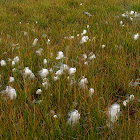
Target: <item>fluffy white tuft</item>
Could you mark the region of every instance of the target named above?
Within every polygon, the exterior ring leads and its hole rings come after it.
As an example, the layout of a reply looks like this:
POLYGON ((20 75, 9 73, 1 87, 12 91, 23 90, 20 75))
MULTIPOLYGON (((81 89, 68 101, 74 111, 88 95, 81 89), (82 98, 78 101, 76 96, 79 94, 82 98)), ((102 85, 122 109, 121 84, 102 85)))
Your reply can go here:
POLYGON ((77 124, 80 118, 80 115, 78 111, 79 110, 73 110, 75 111, 71 111, 68 115, 69 117, 67 121, 67 124, 74 125, 76 122, 77 124))
POLYGON ((41 78, 45 78, 49 73, 48 69, 43 68, 43 69, 39 71, 39 76, 40 74, 41 78))
POLYGON ((1 60, 1 62, 0 62, 2 67, 6 66, 6 61, 5 60, 1 60))
POLYGON ((109 120, 113 123, 117 121, 116 120, 119 118, 120 110, 120 105, 116 103, 112 104, 108 109, 108 116, 109 120))
POLYGON ((69 71, 70 76, 71 75, 75 73, 76 72, 76 68, 74 67, 75 68, 70 68, 69 71))
POLYGON ((57 55, 56 60, 62 59, 64 56, 63 52, 61 51, 59 51, 57 55))

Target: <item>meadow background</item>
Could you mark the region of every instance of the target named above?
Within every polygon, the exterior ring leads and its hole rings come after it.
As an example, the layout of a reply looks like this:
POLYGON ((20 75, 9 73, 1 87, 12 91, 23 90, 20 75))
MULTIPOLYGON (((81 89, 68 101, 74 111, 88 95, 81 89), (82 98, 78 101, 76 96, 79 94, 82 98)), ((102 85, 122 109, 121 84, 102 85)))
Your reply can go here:
POLYGON ((130 14, 127 18, 121 15, 132 10, 140 13, 140 0, 105 0, 101 1, 97 0, 0 0, 0 60, 6 60, 6 66, 0 66, 0 92, 4 90, 6 86, 11 86, 16 90, 17 98, 12 100, 1 94, 0 97, 0 139, 28 139, 32 140, 47 139, 125 139, 129 140, 133 139, 137 140, 140 139, 140 90, 139 85, 135 86, 131 86, 130 82, 134 82, 140 78, 140 73, 139 69, 140 59, 139 55, 140 39, 134 39, 134 35, 140 32, 140 15, 136 17, 130 14), (107 114, 108 107, 114 103, 118 103, 121 107, 121 114, 118 120, 114 123, 112 127, 108 127, 106 123, 108 119, 107 114), (74 81, 73 86, 67 76, 71 78, 68 72, 64 72, 56 82, 53 78, 55 73, 58 70, 61 63, 67 64, 70 67, 75 67, 76 71, 71 80, 74 81), (67 124, 68 113, 75 108, 80 114, 79 122, 72 126, 67 124), (54 71, 47 76, 49 83, 46 90, 42 85, 42 79, 38 73, 42 68, 51 69, 54 71), (35 75, 36 79, 27 79, 22 73, 25 67, 29 67, 35 75), (86 77, 88 81, 86 88, 82 89, 78 84, 82 76, 86 77), (87 31, 86 35, 91 39, 84 43, 79 43, 81 39, 81 34, 84 29, 87 31), (125 107, 122 102, 131 94, 135 96, 134 100, 125 107), (89 59, 83 59, 83 54, 90 55, 91 51, 97 58, 89 59), (58 51, 62 51, 65 57, 61 60, 56 60, 58 51), (13 60, 17 55, 19 58, 19 62, 12 66, 10 59, 13 60), (92 97, 89 97, 89 88, 95 89, 92 97), (14 77, 15 81, 10 84, 9 80, 10 75, 14 77), (37 89, 42 89, 41 95, 36 95, 37 89), (39 48, 43 49, 40 55, 36 52, 39 48), (34 47, 33 44, 35 38, 39 39, 34 47), (47 59, 47 65, 43 63, 43 59, 47 59), (91 16, 87 15, 85 12, 91 13, 91 16))

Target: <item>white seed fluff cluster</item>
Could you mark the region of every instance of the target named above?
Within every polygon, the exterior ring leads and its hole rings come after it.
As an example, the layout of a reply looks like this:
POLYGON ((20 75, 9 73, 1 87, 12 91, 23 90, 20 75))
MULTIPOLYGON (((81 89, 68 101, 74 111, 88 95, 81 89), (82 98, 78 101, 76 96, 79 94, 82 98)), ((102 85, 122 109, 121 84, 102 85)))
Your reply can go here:
POLYGON ((42 92, 41 88, 40 90, 39 88, 36 92, 36 94, 41 94, 42 92))
POLYGON ((35 46, 36 46, 36 45, 38 41, 38 40, 39 39, 35 38, 32 45, 35 46))
POLYGON ((93 97, 92 96, 94 92, 94 89, 92 88, 90 88, 89 91, 89 97, 93 97))
POLYGON ((61 51, 59 51, 57 55, 56 60, 59 60, 63 58, 64 56, 63 52, 61 51))
POLYGON ((76 72, 76 68, 74 67, 75 68, 71 67, 69 70, 69 74, 71 75, 75 73, 76 72))
POLYGON ((84 77, 80 80, 79 85, 80 87, 84 89, 87 88, 88 81, 87 78, 84 77))
POLYGON ((14 82, 14 77, 10 77, 9 80, 10 83, 14 82))
POLYGON ((16 90, 10 86, 6 86, 6 87, 7 88, 0 93, 5 94, 12 100, 13 100, 17 98, 16 90))
POLYGON ((134 40, 137 40, 139 38, 139 34, 138 33, 134 34, 134 38, 133 36, 134 40))
POLYGON ((74 125, 76 122, 77 124, 80 118, 80 115, 78 111, 79 110, 75 110, 68 113, 68 115, 69 117, 67 121, 67 124, 74 125))
POLYGON ((45 78, 49 73, 49 70, 44 68, 38 72, 41 77, 41 78, 45 78))
POLYGON ((126 107, 129 102, 134 100, 134 96, 135 95, 131 94, 128 99, 124 100, 123 103, 124 107, 125 105, 126 107))
POLYGON ((107 113, 109 120, 113 123, 115 123, 118 118, 119 118, 120 112, 120 105, 116 103, 112 104, 108 109, 108 115, 107 113))
POLYGON ((0 62, 2 67, 6 66, 6 61, 5 60, 1 60, 1 62, 0 62))

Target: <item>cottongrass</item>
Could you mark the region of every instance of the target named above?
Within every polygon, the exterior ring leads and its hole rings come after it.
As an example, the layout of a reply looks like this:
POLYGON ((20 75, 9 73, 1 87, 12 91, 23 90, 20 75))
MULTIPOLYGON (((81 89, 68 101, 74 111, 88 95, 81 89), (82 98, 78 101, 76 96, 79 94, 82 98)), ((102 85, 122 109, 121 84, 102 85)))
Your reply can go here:
POLYGON ((78 123, 79 119, 80 119, 80 115, 78 111, 79 110, 75 110, 68 113, 68 115, 69 117, 67 121, 67 124, 73 125, 77 123, 78 123))
POLYGON ((38 38, 35 38, 32 45, 33 47, 36 46, 37 42, 38 42, 38 38))
POLYGON ((94 55, 92 51, 89 55, 89 58, 87 59, 91 60, 96 58, 95 53, 94 55))
POLYGON ((49 73, 49 70, 44 68, 41 68, 43 69, 38 72, 41 78, 45 78, 49 73))
POLYGON ((135 11, 131 10, 130 12, 126 11, 126 12, 122 14, 122 17, 126 18, 130 18, 128 17, 133 18, 131 17, 135 18, 139 17, 140 15, 140 13, 138 13, 135 11))
MULTIPOLYGON (((23 71, 24 73, 23 74, 24 76, 29 78, 30 79, 35 79, 35 75, 34 74, 29 68, 30 67, 25 67, 23 71)), ((13 71, 17 72, 16 71, 15 67, 12 71, 15 72, 13 71)))
POLYGON ((14 65, 19 62, 19 57, 17 56, 13 59, 12 64, 12 66, 16 66, 14 65))
POLYGON ((129 102, 129 100, 124 100, 123 103, 124 107, 125 105, 126 107, 129 102))
POLYGON ((84 28, 83 33, 81 33, 81 37, 82 36, 87 33, 87 32, 84 28))
POLYGON ((92 88, 90 88, 89 91, 89 97, 93 97, 92 96, 94 92, 94 89, 92 88))
POLYGON ((61 51, 59 51, 57 55, 56 60, 59 60, 63 58, 64 56, 63 52, 61 51))
POLYGON ((139 38, 139 34, 137 32, 136 35, 135 33, 133 37, 135 41, 136 40, 139 38))
POLYGON ((83 56, 83 60, 86 60, 87 59, 87 55, 85 54, 81 55, 83 56))
POLYGON ((16 63, 20 62, 19 61, 19 57, 17 56, 12 60, 16 63))
POLYGON ((27 76, 32 74, 32 71, 28 68, 30 67, 25 67, 24 70, 24 75, 27 76))
POLYGON ((6 86, 6 89, 1 92, 3 96, 5 94, 12 100, 13 100, 17 98, 17 94, 15 89, 10 86, 6 86))
POLYGON ((123 103, 124 107, 125 105, 126 107, 129 102, 134 100, 134 95, 132 94, 127 98, 129 99, 124 100, 123 103))
POLYGON ((80 40, 80 44, 82 44, 88 41, 89 39, 89 37, 87 36, 82 36, 82 39, 80 40))
POLYGON ((103 43, 102 48, 105 48, 105 45, 103 43))
POLYGON ((86 15, 91 16, 93 16, 88 12, 84 12, 86 15))
POLYGON ((108 109, 107 114, 108 117, 107 126, 111 127, 113 123, 115 123, 118 119, 120 115, 120 105, 116 103, 112 104, 108 109))
POLYGON ((1 60, 1 62, 0 62, 2 67, 6 66, 6 61, 5 60, 1 60))
POLYGON ((9 80, 10 83, 14 82, 15 78, 14 80, 14 77, 10 77, 9 80))
POLYGON ((44 59, 43 62, 44 65, 48 64, 47 63, 47 59, 44 59))
POLYGON ((84 89, 87 88, 88 81, 87 78, 86 78, 83 76, 79 83, 79 86, 84 89))
POLYGON ((43 50, 42 48, 38 48, 40 49, 36 50, 36 54, 40 56, 41 56, 41 54, 43 50))
POLYGON ((56 71, 55 75, 60 76, 63 74, 63 70, 61 69, 57 71, 56 71))
POLYGON ((61 64, 60 69, 63 70, 69 70, 69 66, 65 64, 61 64))
MULTIPOLYGON (((51 78, 55 81, 59 80, 60 76, 66 72, 67 73, 68 71, 69 76, 66 75, 67 78, 70 83, 70 85, 73 85, 77 80, 78 76, 79 75, 84 74, 82 75, 86 75, 92 79, 93 79, 91 76, 94 76, 90 73, 93 72, 97 72, 94 77, 95 81, 90 80, 89 83, 89 85, 92 85, 92 83, 95 83, 96 88, 97 92, 101 92, 98 96, 102 95, 102 91, 100 88, 99 84, 104 82, 104 79, 106 82, 106 80, 105 76, 109 74, 110 74, 110 63, 113 63, 114 59, 110 61, 110 58, 112 58, 112 50, 111 53, 108 46, 105 50, 106 51, 102 50, 103 54, 101 54, 95 46, 101 46, 103 49, 105 46, 104 44, 102 45, 100 45, 107 40, 105 40, 101 36, 101 43, 99 39, 98 41, 98 37, 100 38, 98 35, 98 33, 102 34, 104 38, 105 34, 103 29, 100 33, 100 30, 99 32, 100 26, 101 25, 97 24, 97 35, 96 32, 94 32, 97 39, 96 43, 92 44, 94 42, 87 44, 83 44, 81 43, 84 43, 90 40, 88 36, 84 36, 87 32, 88 31, 84 29, 82 33, 81 34, 80 42, 82 45, 80 47, 81 47, 79 52, 79 47, 80 46, 78 46, 76 54, 75 55, 73 51, 72 58, 73 58, 78 56, 81 50, 81 53, 86 53, 84 54, 83 55, 82 64, 84 63, 86 65, 94 64, 91 66, 96 66, 93 68, 94 67, 89 67, 91 68, 84 70, 88 67, 84 67, 83 69, 80 69, 79 65, 72 64, 72 67, 70 67, 66 64, 68 63, 67 61, 65 65, 61 63, 57 68, 58 68, 57 70, 55 69, 53 70, 53 66, 51 66, 52 68, 47 67, 49 68, 47 69, 43 68, 43 69, 38 72, 39 74, 43 81, 42 83, 39 83, 38 82, 40 82, 40 79, 36 81, 37 85, 36 84, 34 85, 38 87, 38 85, 42 84, 42 87, 39 89, 36 90, 36 94, 41 94, 42 92, 41 88, 43 87, 46 89, 48 89, 49 84, 49 80, 48 80, 49 78, 51 83, 51 78), (90 61, 93 60, 96 58, 96 55, 92 53, 91 53, 87 56, 86 52, 87 53, 88 52, 91 51, 96 52, 96 53, 98 57, 96 63, 90 61), (105 60, 102 59, 102 56, 100 60, 100 55, 104 55, 105 60), (77 68, 78 70, 78 75, 76 75, 75 75, 77 68), (108 71, 104 70, 104 67, 108 69, 106 70, 108 71), (49 72, 51 74, 48 76, 49 72), (103 40, 103 42, 102 43, 102 38, 103 40), (107 60, 106 58, 107 55, 107 60), (99 41, 99 45, 98 43, 99 41), (108 52, 109 50, 109 54, 108 52), (107 63, 107 67, 106 66, 107 63), (50 75, 51 77, 49 77, 50 75), (90 44, 90 47, 89 45, 90 44), (103 67, 103 70, 102 68, 103 67)), ((36 123, 33 125, 41 127, 41 125, 37 125, 37 123, 44 121, 46 122, 45 131, 46 133, 47 121, 48 119, 43 120, 43 118, 38 117, 38 111, 42 114, 44 112, 50 108, 50 107, 54 109, 58 109, 57 106, 57 105, 60 106, 60 111, 62 109, 63 112, 63 106, 65 110, 67 108, 65 107, 69 107, 69 100, 71 100, 73 99, 73 95, 76 100, 81 98, 78 97, 82 95, 79 94, 79 91, 76 86, 80 85, 79 86, 79 87, 85 89, 87 88, 85 91, 90 96, 88 97, 92 97, 94 93, 94 89, 92 88, 91 88, 88 90, 88 82, 87 78, 83 77, 79 80, 77 84, 75 84, 74 88, 71 88, 67 87, 66 83, 62 83, 62 87, 58 85, 58 83, 54 83, 57 85, 55 86, 53 85, 51 86, 52 90, 48 90, 47 92, 53 92, 50 94, 54 95, 56 95, 52 93, 54 92, 55 93, 62 93, 62 94, 60 94, 60 99, 56 97, 57 98, 53 97, 52 100, 50 97, 48 101, 47 99, 47 104, 43 110, 42 111, 43 106, 39 106, 34 106, 34 110, 33 110, 31 105, 30 104, 30 98, 26 100, 29 101, 26 104, 29 104, 30 108, 26 108, 29 110, 29 114, 28 112, 26 113, 26 109, 25 112, 25 118, 26 116, 28 117, 27 119, 31 119, 30 118, 36 123), (63 91, 66 91, 68 91, 67 92, 63 94, 63 93, 63 91), (61 106, 61 101, 62 101, 62 104, 64 104, 64 107, 63 105, 61 106), (32 116, 32 113, 34 114, 34 119, 32 116), (31 117, 26 115, 27 114, 28 114, 31 115, 31 117), (66 103, 64 103, 63 102, 64 101, 66 101, 66 103), (56 88, 55 89, 55 90, 52 89, 56 88), (31 109, 31 110, 28 109, 32 108, 31 109), (68 92, 68 97, 67 95, 68 92), (64 90, 62 91, 60 90, 64 90)), ((98 137, 99 139, 99 133, 101 132, 97 132, 96 129, 100 123, 102 121, 97 122, 98 118, 95 117, 98 116, 98 112, 101 108, 100 107, 100 102, 98 105, 98 97, 94 100, 95 109, 94 107, 93 111, 97 112, 97 116, 95 113, 90 112, 90 108, 85 104, 84 104, 83 100, 79 100, 80 104, 78 107, 80 110, 82 109, 81 113, 85 113, 82 116, 86 115, 85 111, 86 112, 88 108, 88 110, 91 116, 95 122, 94 121, 90 121, 90 118, 88 118, 88 119, 91 124, 91 125, 88 126, 88 124, 82 124, 79 126, 83 126, 79 129, 78 133, 76 131, 76 135, 81 135, 86 129, 89 133, 89 135, 92 134, 92 126, 94 127, 95 125, 95 132, 93 131, 95 134, 92 135, 94 135, 98 134, 97 138, 98 137), (79 132, 80 132, 82 133, 79 134, 79 132), (84 106, 82 105, 83 103, 84 105, 84 106), (89 128, 89 131, 87 129, 89 128)), ((108 118, 111 123, 115 123, 118 120, 120 111, 120 105, 116 103, 112 105, 108 108, 108 118)), ((67 121, 67 124, 74 125, 79 122, 80 116, 80 112, 79 114, 78 110, 72 110, 68 115, 69 117, 67 121)), ((55 60, 61 60, 57 62, 60 62, 64 57, 64 53, 61 51, 59 51, 56 57, 53 57, 52 53, 50 51, 51 62, 49 59, 49 63, 48 66, 52 65, 57 61, 53 62, 55 58, 55 60)), ((5 92, 11 99, 13 99, 17 97, 15 89, 9 86, 7 86, 5 92)), ((48 127, 49 127, 52 135, 54 134, 52 133, 53 131, 55 136, 55 129, 52 129, 51 127, 56 125, 60 125, 60 126, 62 129, 63 132, 63 122, 62 120, 62 124, 57 124, 60 123, 55 120, 56 122, 56 124, 52 123, 49 123, 48 127)), ((24 70, 24 74, 25 76, 29 76, 31 78, 35 77, 35 76, 31 70, 30 71, 29 67, 26 67, 24 70)), ((26 63, 31 63, 32 66, 31 67, 33 67, 35 66, 34 70, 36 71, 38 67, 38 65, 33 65, 37 63, 35 62, 32 64, 32 60, 25 60, 26 63)), ((73 36, 69 36, 68 39, 73 39, 73 37, 75 42, 73 42, 72 43, 73 46, 69 46, 71 47, 75 47, 75 45, 77 46, 78 44, 75 44, 76 41, 75 40, 75 36, 71 35, 73 36)), ((133 100, 134 99, 134 95, 130 95, 129 99, 125 100, 125 104, 126 106, 128 102, 133 100)), ((44 44, 40 42, 43 48, 44 46, 45 48, 46 44, 50 44, 50 39, 47 40, 45 39, 42 40, 45 40, 45 44, 44 44)), ((17 57, 16 59, 15 57, 13 61, 12 62, 13 67, 15 64, 19 62, 19 58, 17 57)), ((36 35, 38 35, 39 37, 40 33, 37 30, 37 27, 33 27, 32 25, 32 31, 35 31, 36 28, 36 35), (39 33, 39 35, 37 34, 39 33)), ((139 34, 138 33, 133 36, 132 34, 132 39, 137 40, 139 38, 139 34)), ((63 48, 60 49, 64 50, 67 48, 63 47, 70 44, 69 43, 63 44, 63 42, 60 42, 63 48)), ((38 55, 42 55, 42 50, 40 47, 36 52, 38 55)), ((131 15, 132 17, 137 12, 131 11, 127 13, 129 16, 131 15)), ((37 45, 38 39, 39 38, 35 38, 33 44, 31 45, 35 46, 37 45)), ((55 48, 53 46, 49 46, 49 50, 53 51, 55 52, 56 50, 54 49, 59 49, 61 48, 56 48, 51 50, 51 48, 55 48)), ((105 103, 109 100, 108 96, 104 95, 104 99, 105 103)), ((47 59, 45 59, 43 60, 44 68, 47 65, 47 59)), ((15 82, 14 81, 14 77, 10 77, 9 82, 15 82)), ((34 103, 38 103, 42 102, 42 100, 36 99, 34 103)), ((118 59, 117 57, 119 52, 116 51, 116 55, 113 57, 116 57, 115 63, 118 59)), ((134 86, 139 84, 139 82, 135 83, 131 82, 133 83, 130 84, 134 86)), ((43 96, 43 103, 42 105, 44 105, 45 100, 46 98, 46 94, 43 94, 45 95, 45 99, 43 96)), ((27 91, 26 86, 24 86, 25 90, 30 93, 30 86, 28 90, 27 91)), ((20 122, 22 122, 22 118, 23 118, 21 113, 20 112, 19 118, 21 115, 20 122)), ((58 117, 55 112, 52 117, 56 118, 58 117)), ((109 46, 108 42, 110 42, 110 38, 108 38, 106 44, 109 46)), ((86 15, 91 16, 91 14, 87 12, 85 12, 86 15)), ((44 34, 41 36, 45 38, 48 36, 45 34, 44 34)), ((123 25, 123 21, 126 21, 124 20, 123 20, 119 23, 122 25, 123 25)), ((51 27, 49 27, 47 31, 47 34, 49 34, 48 31, 49 31, 51 27)), ((114 70, 114 65, 111 65, 112 70, 114 70)), ((17 81, 20 80, 21 79, 17 79, 16 75, 14 75, 17 81)), ((88 20, 90 25, 95 26, 90 23, 90 20, 88 20)), ((89 35, 91 35, 93 33, 93 29, 91 34, 89 31, 89 35)), ((20 105, 22 110, 22 100, 20 105)), ((38 136, 37 132, 35 129, 36 134, 34 135, 38 136)), ((17 85, 18 89, 19 88, 22 86, 18 85, 20 86, 17 85)), ((7 125, 5 123, 4 127, 5 129, 7 125)), ((43 132, 44 127, 40 129, 43 132)), ((110 84, 108 81, 107 80, 106 84, 110 84)), ((49 52, 47 49, 47 53, 49 56, 49 52)), ((105 132, 105 134, 108 133, 106 134, 111 135, 107 132, 105 132)), ((55 44, 55 39, 54 41, 51 42, 55 44)), ((39 23, 37 26, 41 27, 39 23)), ((95 42, 95 37, 91 40, 94 40, 95 42)), ((59 83, 62 82, 63 80, 61 81, 60 79, 59 83)), ((24 126, 25 125, 27 124, 23 122, 24 126)), ((87 28, 89 28, 89 25, 87 25, 87 28)), ((29 43, 25 42, 25 45, 29 43)), ((111 42, 112 45, 115 42, 111 42)), ((21 54, 19 49, 19 54, 23 55, 21 54)), ((11 134, 5 134, 8 136, 11 134)), ((16 53, 17 52, 14 52, 14 56, 16 53)), ((16 107, 14 110, 15 113, 16 109, 16 107)), ((21 90, 21 95, 22 93, 22 88, 21 90)), ((12 116, 12 114, 14 113, 10 112, 12 116)), ((15 119, 11 122, 13 123, 15 119)), ((85 135, 84 138, 86 138, 86 135, 84 134, 85 135)), ((78 37, 80 35, 78 34, 77 34, 78 37)), ((114 36, 112 33, 112 37, 114 36)), ((72 50, 68 51, 68 53, 72 50)), ((122 51, 122 55, 123 57, 123 53, 122 51)), ((13 71, 15 70, 17 69, 13 69, 13 71)), ((116 82, 115 84, 118 82, 116 81, 114 82, 116 82)), ((23 88, 23 92, 24 94, 24 90, 23 88)), ((90 107, 90 103, 89 101, 89 105, 90 107)), ((30 128, 28 128, 30 132, 30 128)), ((134 19, 132 18, 130 17, 131 18, 129 19, 134 19)), ((43 38, 41 38, 40 41, 42 41, 41 39, 43 38)), ((25 104, 23 101, 24 105, 26 105, 25 104)), ((24 132, 20 132, 23 133, 24 135, 24 132)), ((76 35, 76 32, 74 34, 76 35)), ((21 58, 23 57, 21 56, 20 56, 21 58)), ((42 56, 41 58, 41 60, 43 56, 42 56)), ((119 78, 119 76, 116 77, 119 78)), ((13 85, 11 83, 9 84, 13 85)), ((34 83, 30 83, 33 84, 35 84, 34 83)), ((106 87, 107 86, 103 87, 106 88, 106 87)), ((64 110, 65 111, 67 112, 68 111, 64 110)), ((36 128, 34 126, 32 127, 36 128)), ((52 138, 53 140, 52 136, 50 139, 52 138)), ((81 139, 83 138, 81 137, 80 137, 81 139)), ((42 20, 41 22, 43 23, 42 20)), ((66 51, 67 54, 67 49, 66 51)), ((23 54, 24 56, 24 51, 23 54)), ((2 61, 1 64, 2 66, 2 61)), ((113 74, 112 77, 114 76, 113 74)), ((109 80, 111 79, 106 79, 109 80)), ((31 87, 32 89, 32 84, 31 87)), ((85 100, 86 102, 86 97, 85 100)), ((77 107, 76 104, 75 106, 77 107)), ((85 116, 88 117, 90 116, 85 116)), ((27 136, 28 138, 28 133, 27 136)), ((38 23, 37 21, 36 23, 38 23)), ((40 29, 39 31, 41 31, 40 29)), ((51 39, 53 40, 53 38, 51 39)), ((27 47, 26 45, 25 47, 27 47)), ((129 73, 128 71, 127 73, 129 73)), ((125 80, 124 82, 126 82, 125 80)), ((16 81, 16 85, 17 83, 16 81)), ((113 98, 115 98, 114 96, 113 98)), ((26 121, 26 117, 25 119, 26 121)), ((28 126, 30 127, 30 125, 28 126)), ((3 132, 5 132, 4 130, 3 132)), ((65 137, 64 139, 66 139, 65 137)), ((98 24, 98 21, 97 22, 98 24)), ((108 22, 109 24, 109 21, 108 22)), ((30 32, 29 33, 30 35, 30 32)), ((116 33, 117 35, 117 32, 116 33)), ((119 38, 118 39, 119 41, 119 38)), ((44 55, 45 53, 43 54, 44 55)), ((33 57, 33 54, 32 55, 33 57)), ((70 55, 71 57, 71 54, 70 55)), ((5 65, 6 67, 6 64, 5 65)), ((112 75, 112 72, 111 73, 112 75)), ((19 82, 20 84, 20 81, 19 82)), ((102 86, 101 87, 102 89, 102 86)), ((113 88, 113 85, 112 87, 113 88)), ((88 103, 88 100, 87 101, 88 103)), ((32 122, 31 123, 32 125, 32 122)), ((64 124, 65 126, 65 123, 64 124)), ((49 131, 48 132, 49 134, 49 131)), ((18 135, 18 132, 17 133, 18 135)), ((47 137, 47 134, 46 135, 47 137)), ((15 136, 16 138, 16 135, 15 136)), ((90 136, 89 137, 90 139, 90 136)), ((14 140, 14 137, 13 138, 14 140)), ((38 138, 39 140, 39 137, 38 138)), ((123 137, 122 138, 123 140, 123 137)))
POLYGON ((15 61, 12 61, 12 66, 15 66, 15 61))
POLYGON ((40 90, 39 88, 36 92, 36 94, 41 94, 42 92, 41 88, 40 90))
POLYGON ((55 81, 56 81, 60 78, 58 76, 54 76, 53 79, 55 81))
POLYGON ((69 72, 70 75, 72 75, 76 72, 76 68, 74 67, 75 68, 71 67, 68 72, 69 72))
POLYGON ((49 85, 49 80, 46 78, 44 78, 43 81, 42 86, 47 90, 50 84, 49 85))

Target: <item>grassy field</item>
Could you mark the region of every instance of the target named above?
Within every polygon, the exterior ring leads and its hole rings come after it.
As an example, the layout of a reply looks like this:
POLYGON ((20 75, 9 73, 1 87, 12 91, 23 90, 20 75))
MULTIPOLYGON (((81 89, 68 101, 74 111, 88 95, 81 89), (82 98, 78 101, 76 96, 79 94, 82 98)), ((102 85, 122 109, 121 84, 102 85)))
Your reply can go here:
POLYGON ((28 140, 63 139, 86 139, 93 140, 106 139, 115 140, 119 139, 136 140, 140 139, 140 89, 139 85, 140 79, 140 36, 140 0, 105 0, 101 1, 97 0, 0 0, 0 139, 3 140, 20 140, 24 139, 28 140), (109 115, 109 107, 115 103, 119 105, 121 109, 116 113, 121 117, 115 117, 115 121, 111 121, 109 115), (76 114, 72 116, 72 111, 75 111, 76 114), (126 99, 127 105, 123 104, 126 99), (130 99, 131 94, 134 98, 130 99), (42 90, 38 93, 38 89, 42 90))

